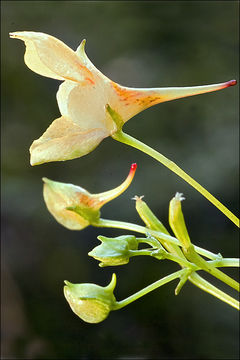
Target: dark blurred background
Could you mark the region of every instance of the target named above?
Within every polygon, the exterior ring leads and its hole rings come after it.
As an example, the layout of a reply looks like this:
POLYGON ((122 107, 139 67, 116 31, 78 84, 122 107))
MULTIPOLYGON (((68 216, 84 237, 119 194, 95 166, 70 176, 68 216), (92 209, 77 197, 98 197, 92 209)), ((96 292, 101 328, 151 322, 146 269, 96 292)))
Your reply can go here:
MULTIPOLYGON (((84 323, 70 309, 63 295, 63 280, 74 282, 94 282, 105 287, 110 280, 112 272, 116 272, 118 281, 115 293, 118 301, 178 268, 175 264, 136 257, 126 266, 102 269, 94 259, 88 257, 87 253, 98 244, 97 235, 117 236, 128 232, 118 230, 87 228, 80 232, 69 231, 58 224, 48 212, 43 201, 41 177, 45 176, 55 180, 77 184, 95 194, 118 186, 125 178, 132 162, 138 162, 138 169, 133 183, 125 193, 102 209, 102 217, 141 223, 131 199, 134 195, 145 195, 145 200, 160 219, 168 226, 168 203, 177 190, 186 196, 183 207, 192 242, 227 257, 238 257, 237 228, 204 198, 182 180, 151 158, 110 138, 106 139, 89 155, 72 161, 51 163, 33 167, 29 164, 29 146, 59 114, 55 96, 60 82, 33 74, 23 62, 24 43, 9 38, 8 32, 25 30, 45 32, 59 38, 75 50, 83 38, 87 39, 86 52, 95 65, 111 79, 123 85, 134 87, 190 86, 222 82, 238 77, 238 1, 2 1, 2 250, 2 359, 238 359, 238 316, 236 310, 189 284, 185 285, 178 297, 174 295, 175 282, 158 289, 120 311, 113 312, 105 322, 94 325, 84 323)), ((134 117, 124 127, 125 131, 153 147, 174 161, 203 185, 237 215, 238 208, 238 86, 217 92, 168 102, 151 108, 134 117)), ((227 273, 236 278, 237 272, 233 269, 226 269, 227 273)))

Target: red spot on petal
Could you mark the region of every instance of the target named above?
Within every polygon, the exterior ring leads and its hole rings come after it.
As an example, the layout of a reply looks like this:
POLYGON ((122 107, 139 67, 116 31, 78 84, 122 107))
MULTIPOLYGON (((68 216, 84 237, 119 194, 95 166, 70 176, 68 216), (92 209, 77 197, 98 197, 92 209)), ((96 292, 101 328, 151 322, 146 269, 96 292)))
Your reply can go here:
POLYGON ((237 84, 237 81, 235 80, 231 80, 227 82, 226 85, 229 86, 233 86, 237 84))
POLYGON ((137 164, 135 163, 134 162, 131 166, 128 177, 132 179, 134 176, 137 168, 137 164))
POLYGON ((137 167, 137 163, 133 163, 131 166, 131 170, 134 170, 135 171, 137 167))

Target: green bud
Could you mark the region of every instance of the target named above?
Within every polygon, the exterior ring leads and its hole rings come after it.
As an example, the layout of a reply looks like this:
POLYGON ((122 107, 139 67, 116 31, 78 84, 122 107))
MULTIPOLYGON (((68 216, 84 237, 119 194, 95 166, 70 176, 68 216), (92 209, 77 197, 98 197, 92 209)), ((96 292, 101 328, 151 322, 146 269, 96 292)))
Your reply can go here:
POLYGON ((154 214, 148 206, 142 199, 145 196, 139 196, 141 197, 136 196, 132 199, 136 201, 136 209, 140 217, 149 229, 160 231, 164 233, 168 234, 168 232, 167 230, 161 222, 154 214))
POLYGON ((116 275, 112 274, 112 279, 109 285, 105 287, 90 283, 77 284, 73 284, 65 280, 64 293, 65 297, 69 304, 73 312, 83 320, 89 323, 98 323, 106 319, 109 313, 113 309, 116 302, 115 296, 113 294, 114 289, 116 285, 116 275))
POLYGON ((110 238, 102 236, 98 236, 98 239, 102 242, 100 246, 95 247, 92 251, 87 254, 98 260, 102 262, 98 265, 102 267, 107 266, 114 266, 126 264, 129 262, 129 258, 132 250, 137 250, 138 246, 138 243, 135 236, 125 235, 126 236, 121 236, 114 238, 110 238))
MULTIPOLYGON (((136 201, 136 209, 139 215, 143 221, 149 229, 156 230, 168 235, 170 235, 166 228, 165 227, 161 222, 154 214, 145 202, 142 200, 143 196, 137 197, 139 196, 136 196, 132 199, 136 201)), ((168 242, 161 239, 161 242, 164 247, 171 253, 176 255, 183 258, 183 254, 180 248, 176 245, 168 243, 168 242)))
POLYGON ((169 205, 169 223, 171 227, 171 228, 175 235, 182 244, 184 248, 188 248, 191 244, 190 238, 187 230, 182 210, 181 203, 185 199, 182 194, 177 192, 176 194, 170 202, 169 205))

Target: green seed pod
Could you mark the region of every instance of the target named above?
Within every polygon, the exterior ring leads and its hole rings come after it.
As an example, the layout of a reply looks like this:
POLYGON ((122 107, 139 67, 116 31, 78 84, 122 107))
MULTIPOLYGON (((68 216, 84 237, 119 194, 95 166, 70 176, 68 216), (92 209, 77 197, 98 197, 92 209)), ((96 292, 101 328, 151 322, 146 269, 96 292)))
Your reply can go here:
POLYGON ((131 255, 131 250, 137 250, 138 246, 138 243, 135 236, 125 235, 126 236, 121 236, 114 238, 110 238, 102 236, 98 236, 98 239, 102 242, 100 246, 95 247, 92 251, 87 254, 98 260, 102 262, 98 265, 101 267, 110 266, 115 266, 120 265, 127 264, 131 255))
POLYGON ((64 286, 64 295, 70 306, 73 312, 83 320, 89 323, 98 323, 106 319, 109 313, 113 309, 116 302, 115 296, 113 294, 114 289, 116 285, 116 275, 112 274, 112 279, 109 285, 105 287, 102 287, 98 285, 89 283, 77 284, 73 284, 67 281, 65 281, 66 286, 64 286))

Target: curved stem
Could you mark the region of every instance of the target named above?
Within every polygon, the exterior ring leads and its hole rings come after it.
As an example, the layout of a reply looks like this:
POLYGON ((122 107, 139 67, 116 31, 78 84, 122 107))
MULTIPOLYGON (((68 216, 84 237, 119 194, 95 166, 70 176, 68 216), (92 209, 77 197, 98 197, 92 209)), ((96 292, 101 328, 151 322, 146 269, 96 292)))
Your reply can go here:
MULTIPOLYGON (((182 269, 167 276, 157 281, 141 290, 121 301, 117 301, 113 309, 111 310, 117 310, 122 308, 134 301, 154 290, 163 285, 177 278, 181 278, 185 274, 188 272, 188 269, 182 269)), ((196 273, 193 273, 187 277, 193 284, 224 302, 238 310, 239 310, 239 303, 237 300, 226 294, 211 284, 196 273)))
POLYGON ((125 299, 117 302, 113 310, 117 310, 127 305, 141 297, 145 295, 159 287, 175 279, 179 278, 187 271, 186 269, 182 269, 167 276, 161 279, 146 287, 132 295, 125 299))
POLYGON ((237 226, 239 227, 239 219, 228 209, 218 200, 196 181, 186 173, 177 165, 166 157, 140 141, 127 134, 126 135, 123 131, 119 131, 112 135, 113 139, 131 146, 147 154, 155 159, 161 163, 179 176, 183 179, 193 187, 205 197, 223 213, 227 217, 237 226))

